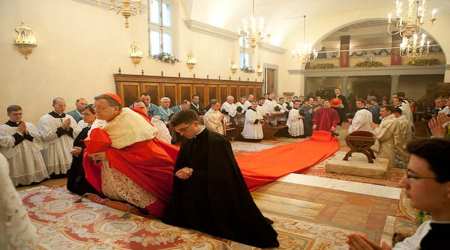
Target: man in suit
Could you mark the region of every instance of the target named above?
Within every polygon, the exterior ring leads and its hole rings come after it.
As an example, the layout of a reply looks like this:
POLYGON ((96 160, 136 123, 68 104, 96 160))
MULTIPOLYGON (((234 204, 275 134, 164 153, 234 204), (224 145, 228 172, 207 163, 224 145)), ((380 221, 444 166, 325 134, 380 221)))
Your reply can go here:
POLYGON ((200 100, 200 96, 196 94, 194 95, 193 95, 191 100, 190 109, 195 111, 198 115, 203 115, 204 113, 203 107, 201 107, 200 100))
POLYGON ((80 98, 76 100, 76 109, 73 110, 67 113, 69 115, 73 117, 77 123, 81 120, 83 119, 82 114, 83 111, 87 105, 88 104, 86 99, 84 98, 80 98))

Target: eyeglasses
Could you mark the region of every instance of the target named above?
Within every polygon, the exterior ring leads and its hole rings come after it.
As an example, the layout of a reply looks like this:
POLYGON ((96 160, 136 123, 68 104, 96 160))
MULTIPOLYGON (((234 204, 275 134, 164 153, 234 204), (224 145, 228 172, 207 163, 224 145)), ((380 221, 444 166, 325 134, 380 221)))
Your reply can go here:
POLYGON ((424 176, 419 176, 412 173, 408 171, 406 174, 406 178, 409 180, 413 180, 428 179, 436 179, 436 177, 424 176))

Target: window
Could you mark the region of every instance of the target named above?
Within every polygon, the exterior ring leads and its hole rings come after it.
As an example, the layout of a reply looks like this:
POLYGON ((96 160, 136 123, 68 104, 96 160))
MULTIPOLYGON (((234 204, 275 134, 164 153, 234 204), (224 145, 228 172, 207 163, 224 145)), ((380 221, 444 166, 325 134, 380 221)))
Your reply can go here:
POLYGON ((252 58, 250 53, 250 49, 246 38, 242 36, 239 38, 240 56, 240 68, 243 69, 251 69, 251 60, 252 58))
POLYGON ((163 52, 173 55, 173 48, 172 44, 173 40, 172 23, 172 6, 170 0, 149 0, 149 16, 150 30, 149 34, 150 48, 150 55, 152 56, 157 55, 163 52))

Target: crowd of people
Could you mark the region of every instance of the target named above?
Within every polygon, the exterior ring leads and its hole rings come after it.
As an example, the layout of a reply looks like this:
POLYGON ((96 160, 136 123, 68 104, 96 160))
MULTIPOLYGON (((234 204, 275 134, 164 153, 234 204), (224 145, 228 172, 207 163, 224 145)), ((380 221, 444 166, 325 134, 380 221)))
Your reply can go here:
MULTIPOLYGON (((402 93, 393 95, 390 103, 379 106, 374 98, 355 100, 355 113, 350 112, 349 103, 339 89, 335 89, 335 97, 323 100, 320 96, 305 98, 296 96, 275 98, 273 93, 257 99, 252 95, 241 97, 237 103, 233 96, 228 96, 224 104, 212 99, 208 108, 202 107, 200 97, 196 95, 178 105, 172 105, 169 97, 160 98, 160 105, 151 104, 150 95, 144 94, 128 108, 117 95, 109 93, 96 96, 94 104, 90 104, 83 98, 76 100, 76 110, 65 113, 66 105, 64 98, 57 97, 52 100, 53 110, 41 117, 36 126, 23 120, 23 109, 17 105, 10 105, 7 109, 9 120, 0 127, 0 151, 9 166, 9 175, 13 185, 29 185, 53 176, 68 175, 67 187, 70 191, 80 195, 91 193, 102 195, 114 200, 125 201, 170 224, 195 229, 217 236, 260 247, 278 247, 277 233, 273 230, 270 219, 264 217, 256 206, 246 186, 228 141, 224 137, 229 126, 236 126, 243 121, 242 137, 251 140, 260 140, 264 137, 262 124, 266 122, 272 125, 285 122, 289 136, 294 137, 310 136, 314 130, 325 130, 337 135, 339 130, 348 127, 349 134, 359 131, 371 132, 379 143, 378 155, 389 159, 392 165, 408 169, 408 173, 402 182, 413 201, 417 201, 416 207, 437 214, 437 225, 449 220, 450 202, 448 169, 445 164, 449 154, 449 105, 443 106, 441 97, 434 116, 428 122, 432 136, 441 138, 414 142, 414 121, 411 106, 402 93), (423 179, 436 181, 426 187, 436 191, 436 197, 424 197, 425 187, 415 183, 423 179)), ((349 242, 351 249, 378 249, 362 235, 350 235, 349 242)), ((422 244, 434 224, 424 224, 413 239, 407 240, 405 244, 422 244)), ((428 241, 427 246, 434 246, 428 241)))

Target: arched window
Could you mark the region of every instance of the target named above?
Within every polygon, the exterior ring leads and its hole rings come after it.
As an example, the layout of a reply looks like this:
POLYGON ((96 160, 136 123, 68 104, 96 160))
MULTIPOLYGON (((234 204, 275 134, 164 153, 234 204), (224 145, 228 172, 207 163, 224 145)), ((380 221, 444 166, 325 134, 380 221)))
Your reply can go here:
POLYGON ((158 55, 164 52, 173 55, 173 15, 172 4, 170 0, 149 0, 149 28, 150 54, 151 56, 158 55))
POLYGON ((252 57, 250 51, 251 53, 251 49, 245 37, 241 36, 239 39, 240 55, 240 69, 245 69, 250 70, 252 67, 252 62, 251 64, 252 57))

